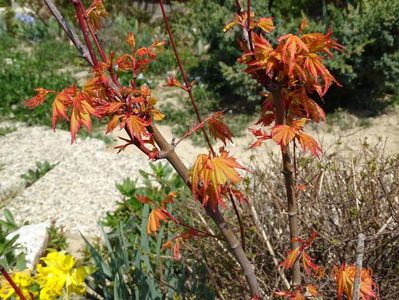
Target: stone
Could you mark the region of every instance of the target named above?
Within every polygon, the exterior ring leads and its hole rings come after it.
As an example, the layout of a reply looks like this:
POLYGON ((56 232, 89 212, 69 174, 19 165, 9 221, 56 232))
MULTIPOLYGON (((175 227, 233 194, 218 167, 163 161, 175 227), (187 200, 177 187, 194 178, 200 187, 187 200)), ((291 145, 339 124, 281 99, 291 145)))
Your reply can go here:
POLYGON ((50 225, 47 223, 41 223, 37 224, 26 225, 21 227, 17 230, 11 233, 7 237, 7 239, 11 239, 18 234, 19 236, 15 244, 20 244, 21 248, 17 249, 15 254, 17 255, 21 252, 25 252, 26 263, 27 269, 34 270, 40 258, 45 251, 49 240, 49 235, 47 229, 50 225))

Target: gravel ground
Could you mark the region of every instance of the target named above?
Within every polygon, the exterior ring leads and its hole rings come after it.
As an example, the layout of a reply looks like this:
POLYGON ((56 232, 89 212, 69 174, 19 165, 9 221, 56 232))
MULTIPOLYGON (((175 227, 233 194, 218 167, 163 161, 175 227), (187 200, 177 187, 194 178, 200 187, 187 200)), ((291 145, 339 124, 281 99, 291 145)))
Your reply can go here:
MULTIPOLYGON (((56 219, 59 224, 65 226, 73 237, 78 231, 90 235, 99 233, 96 223, 105 212, 113 209, 120 197, 115 187, 115 183, 121 182, 124 177, 138 178, 138 170, 148 168, 147 158, 134 147, 129 148, 118 156, 99 139, 79 140, 71 146, 69 132, 58 130, 55 134, 50 128, 40 127, 27 127, 22 124, 9 124, 2 122, 0 127, 16 127, 16 131, 7 134, 0 138, 0 206, 7 206, 19 221, 29 220, 33 222, 41 222, 56 219), (45 160, 59 164, 33 185, 25 190, 24 181, 19 177, 30 169, 35 169, 36 162, 45 160)), ((380 139, 386 142, 385 151, 389 154, 399 154, 399 108, 380 116, 369 119, 369 127, 360 127, 356 125, 358 120, 351 116, 343 116, 337 124, 323 125, 317 130, 310 129, 310 133, 321 142, 326 153, 332 151, 350 151, 358 147, 367 136, 367 143, 374 144, 380 139), (341 122, 351 125, 348 129, 342 129, 341 122)), ((247 134, 235 140, 235 144, 229 146, 230 153, 236 157, 248 167, 251 156, 255 156, 259 161, 268 161, 267 152, 262 149, 247 150, 249 144, 255 140, 251 135, 247 134)), ((193 162, 198 153, 207 153, 206 149, 194 146, 188 139, 177 147, 177 152, 187 165, 193 162)), ((173 139, 169 126, 159 126, 168 141, 173 139)), ((267 145, 272 151, 279 148, 272 145, 267 145)), ((119 131, 115 131, 114 136, 124 135, 119 131)))
POLYGON ((59 130, 55 133, 50 129, 43 127, 19 127, 17 130, 0 138, 0 162, 3 166, 0 172, 0 204, 10 209, 17 221, 48 222, 55 219, 59 225, 63 225, 72 237, 80 232, 90 236, 99 234, 97 222, 106 212, 112 210, 120 199, 120 195, 114 186, 126 177, 136 178, 139 169, 146 169, 148 166, 137 151, 122 155, 117 155, 109 150, 102 140, 94 139, 79 139, 75 144, 71 145, 69 132, 59 130), (25 189, 23 180, 20 176, 29 170, 36 168, 36 161, 46 161, 59 164, 31 186, 25 189))

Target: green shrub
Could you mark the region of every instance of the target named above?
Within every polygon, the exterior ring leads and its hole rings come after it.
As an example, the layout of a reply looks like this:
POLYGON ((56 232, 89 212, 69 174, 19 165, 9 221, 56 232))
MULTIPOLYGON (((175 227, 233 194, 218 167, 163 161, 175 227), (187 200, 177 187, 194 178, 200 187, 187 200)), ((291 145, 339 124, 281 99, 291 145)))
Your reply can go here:
POLYGON ((62 42, 50 40, 37 43, 27 43, 13 38, 7 34, 0 34, 0 59, 2 66, 0 69, 0 82, 5 83, 0 90, 0 97, 2 104, 0 107, 0 116, 11 118, 31 124, 50 124, 51 116, 50 117, 51 105, 48 101, 34 111, 30 111, 23 105, 23 101, 36 95, 34 89, 38 87, 44 87, 57 91, 73 83, 68 78, 68 69, 63 73, 56 70, 64 67, 65 62, 77 57, 75 51, 68 45, 62 42))
MULTIPOLYGON (((310 21, 309 31, 318 31, 327 32, 329 25, 333 26, 335 38, 347 48, 342 54, 336 54, 336 59, 328 61, 333 74, 343 84, 342 88, 334 87, 324 100, 327 110, 333 110, 340 106, 347 108, 366 109, 375 113, 398 97, 399 59, 399 41, 398 37, 399 21, 399 1, 369 0, 339 1, 315 0, 287 1, 278 0, 253 2, 253 10, 258 15, 273 15, 277 31, 271 34, 272 38, 287 32, 295 32, 303 17, 307 17, 310 21), (384 97, 392 100, 382 101, 384 97)), ((231 12, 235 10, 234 1, 203 1, 195 0, 178 7, 171 19, 179 40, 184 42, 187 47, 192 47, 196 40, 204 40, 207 44, 206 51, 195 56, 203 61, 189 70, 193 77, 199 76, 216 95, 216 99, 230 103, 232 109, 241 110, 243 106, 253 109, 256 105, 247 105, 253 101, 259 104, 261 99, 256 83, 245 76, 241 76, 236 60, 241 54, 235 42, 238 30, 234 33, 223 34, 223 26, 231 20, 231 12)))
POLYGON ((398 95, 399 91, 399 41, 398 37, 399 23, 399 2, 395 1, 391 2, 380 0, 361 0, 355 5, 348 5, 343 8, 338 8, 332 5, 327 6, 328 18, 334 29, 334 35, 339 42, 343 44, 346 48, 342 54, 337 55, 337 59, 329 62, 333 73, 344 86, 342 89, 335 88, 328 98, 342 106, 346 106, 349 101, 358 108, 373 110, 378 109, 382 103, 374 100, 384 97, 385 94, 398 95))

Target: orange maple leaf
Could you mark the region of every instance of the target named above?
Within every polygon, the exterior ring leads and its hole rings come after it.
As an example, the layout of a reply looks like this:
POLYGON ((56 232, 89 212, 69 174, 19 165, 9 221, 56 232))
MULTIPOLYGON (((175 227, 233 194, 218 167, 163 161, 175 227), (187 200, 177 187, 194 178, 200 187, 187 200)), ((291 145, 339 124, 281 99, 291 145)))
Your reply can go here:
POLYGON ((273 23, 273 19, 269 17, 270 18, 260 18, 256 24, 257 27, 261 28, 264 32, 268 33, 272 32, 275 28, 274 24, 273 23))
POLYGON ((40 105, 44 102, 46 98, 49 93, 54 93, 53 91, 42 88, 38 88, 34 90, 37 92, 37 95, 30 99, 24 101, 24 105, 31 109, 33 109, 40 105))
POLYGON ((168 215, 163 211, 165 210, 158 208, 156 208, 152 210, 148 218, 147 229, 147 234, 151 235, 152 234, 158 231, 160 227, 160 221, 168 222, 168 215))
MULTIPOLYGON (((342 299, 344 293, 349 300, 353 299, 352 298, 353 289, 355 274, 355 265, 348 265, 343 264, 340 268, 336 267, 334 269, 335 277, 337 285, 337 294, 338 300, 342 299)), ((374 290, 376 286, 372 278, 372 275, 370 270, 362 268, 360 274, 360 297, 365 300, 372 299, 377 299, 379 298, 374 290)))
POLYGON ((276 125, 272 130, 271 135, 273 140, 279 145, 283 147, 287 146, 295 137, 298 132, 298 131, 295 127, 288 125, 276 125))
POLYGON ((318 33, 309 33, 302 36, 302 38, 301 38, 308 47, 309 51, 313 53, 322 52, 326 53, 327 55, 331 57, 333 56, 330 50, 330 49, 334 49, 339 51, 343 51, 344 47, 331 38, 333 32, 331 26, 326 34, 318 33))
POLYGON ((320 266, 318 266, 313 263, 313 258, 310 257, 306 252, 307 251, 303 251, 302 256, 302 263, 305 271, 308 276, 309 276, 312 270, 313 270, 316 274, 320 266))
POLYGON ((301 253, 300 248, 298 247, 294 249, 289 251, 286 258, 280 265, 281 266, 286 270, 292 267, 299 257, 301 253))
POLYGON ((101 25, 102 19, 106 18, 108 15, 102 2, 102 0, 94 0, 86 11, 90 25, 93 27, 94 31, 98 31, 101 27, 101 25))
POLYGON ((277 50, 281 51, 282 60, 288 67, 288 76, 292 75, 294 70, 295 62, 296 57, 300 54, 305 54, 309 52, 309 50, 305 43, 297 36, 292 34, 287 34, 282 36, 278 40, 279 44, 277 50))
POLYGON ((76 135, 82 125, 86 128, 88 132, 91 132, 92 126, 91 115, 95 115, 95 108, 87 101, 90 101, 82 92, 78 92, 76 96, 72 100, 72 110, 70 120, 71 144, 76 140, 76 135))
POLYGON ((324 86, 320 96, 323 96, 327 91, 333 82, 337 85, 341 86, 339 82, 334 78, 327 68, 322 62, 322 58, 316 54, 310 52, 304 59, 303 67, 309 74, 305 80, 309 80, 314 83, 315 86, 319 85, 319 77, 323 82, 324 86))
POLYGON ((218 204, 223 204, 222 195, 223 189, 226 184, 235 184, 241 180, 241 177, 236 169, 246 169, 238 163, 234 157, 228 156, 228 153, 221 147, 219 156, 211 157, 210 155, 200 154, 197 158, 190 172, 190 179, 192 187, 192 193, 196 199, 201 199, 204 206, 209 201, 212 208, 215 209, 218 204))
POLYGON ((130 116, 124 118, 124 122, 122 123, 123 125, 126 121, 127 128, 129 131, 129 133, 139 141, 143 142, 143 136, 148 136, 150 135, 145 127, 149 125, 149 122, 144 120, 138 116, 134 115, 130 115, 130 116))
POLYGON ((208 121, 208 127, 211 134, 215 139, 215 140, 218 139, 222 141, 225 146, 226 144, 226 140, 228 140, 233 143, 232 138, 232 134, 229 128, 225 123, 223 119, 223 115, 222 112, 216 112, 208 121))
POLYGON ((310 136, 302 132, 299 132, 297 136, 298 138, 298 140, 303 150, 304 151, 305 151, 309 150, 312 154, 314 156, 318 157, 322 152, 322 150, 320 146, 316 140, 315 140, 310 136))
POLYGON ((63 117, 66 120, 70 120, 67 114, 67 107, 69 107, 72 103, 76 93, 76 86, 71 86, 66 88, 58 94, 57 95, 53 103, 52 118, 52 125, 53 129, 55 129, 57 121, 59 117, 63 117))
POLYGON ((295 115, 299 116, 303 115, 308 118, 317 123, 323 120, 325 121, 325 114, 322 108, 312 99, 308 96, 305 88, 303 86, 299 88, 286 94, 285 96, 291 99, 291 109, 294 111, 295 115), (305 114, 302 113, 303 110, 305 114))
POLYGON ((135 46, 136 44, 134 34, 131 32, 129 32, 128 35, 127 42, 131 47, 133 51, 135 50, 135 46))

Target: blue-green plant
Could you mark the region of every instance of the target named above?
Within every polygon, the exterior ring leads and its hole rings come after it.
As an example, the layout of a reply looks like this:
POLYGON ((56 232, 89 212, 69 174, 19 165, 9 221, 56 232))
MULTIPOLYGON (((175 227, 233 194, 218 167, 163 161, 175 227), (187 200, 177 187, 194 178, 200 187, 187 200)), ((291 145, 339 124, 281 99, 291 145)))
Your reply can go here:
POLYGON ((58 164, 52 164, 47 161, 43 161, 43 162, 38 161, 37 163, 36 161, 36 169, 29 169, 26 173, 21 175, 21 176, 25 181, 26 188, 32 185, 38 180, 55 167, 58 164))
MULTIPOLYGON (((189 192, 181 179, 169 166, 161 164, 151 164, 151 172, 139 170, 143 184, 140 186, 137 181, 126 179, 116 186, 123 197, 116 210, 107 214, 102 224, 108 227, 108 233, 102 228, 104 242, 103 251, 86 240, 87 246, 91 256, 98 269, 87 282, 89 287, 97 294, 106 299, 171 299, 178 294, 181 298, 192 297, 199 299, 214 299, 214 292, 208 285, 205 266, 198 262, 194 264, 188 259, 184 258, 180 261, 173 260, 168 251, 161 251, 163 244, 174 236, 169 224, 163 224, 156 236, 149 236, 146 231, 150 207, 139 202, 136 197, 142 194, 158 202, 172 191, 177 191, 181 198, 185 197, 189 192)), ((172 211, 172 207, 168 207, 168 211, 172 211)), ((179 202, 179 197, 175 200, 179 202)))
POLYGON ((25 268, 25 256, 22 250, 17 252, 20 254, 16 254, 16 250, 20 248, 19 244, 17 244, 17 239, 19 238, 19 234, 15 235, 11 238, 7 237, 10 233, 18 229, 19 227, 15 221, 13 215, 7 208, 3 210, 4 219, 0 219, 0 266, 5 269, 9 270, 15 267, 21 270, 25 268))

